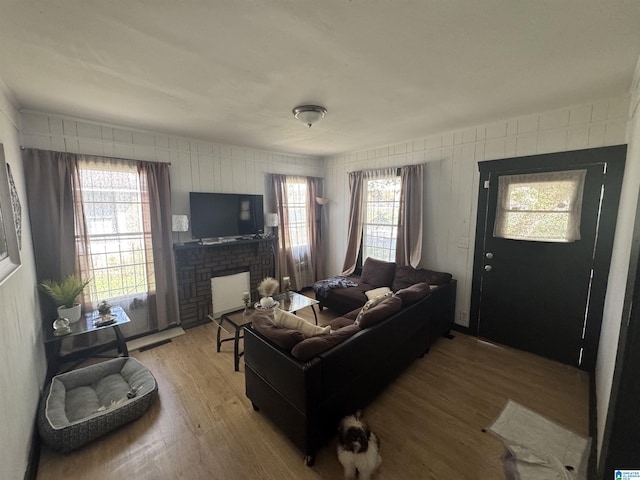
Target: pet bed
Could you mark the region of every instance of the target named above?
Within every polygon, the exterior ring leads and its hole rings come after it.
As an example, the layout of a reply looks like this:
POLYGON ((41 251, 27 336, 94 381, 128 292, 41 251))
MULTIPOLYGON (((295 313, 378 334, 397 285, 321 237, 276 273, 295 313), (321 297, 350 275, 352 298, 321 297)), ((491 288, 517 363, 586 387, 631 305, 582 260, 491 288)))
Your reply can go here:
POLYGON ((43 392, 38 415, 38 427, 40 435, 45 443, 56 450, 67 452, 80 447, 104 434, 140 417, 147 411, 157 394, 157 384, 155 378, 148 369, 134 358, 120 357, 114 359, 54 376, 43 392))

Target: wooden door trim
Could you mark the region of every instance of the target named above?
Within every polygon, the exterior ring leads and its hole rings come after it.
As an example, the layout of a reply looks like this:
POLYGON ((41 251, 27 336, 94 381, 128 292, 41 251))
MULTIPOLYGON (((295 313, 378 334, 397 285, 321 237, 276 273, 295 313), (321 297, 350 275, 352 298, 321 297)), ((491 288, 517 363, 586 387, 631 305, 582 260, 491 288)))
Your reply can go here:
POLYGON ((501 174, 526 169, 559 170, 600 163, 607 163, 607 172, 605 178, 605 194, 602 202, 598 238, 595 255, 594 270, 588 319, 582 368, 587 371, 594 372, 609 270, 617 217, 617 213, 624 170, 627 145, 617 145, 608 147, 544 154, 487 161, 478 163, 479 173, 479 187, 472 283, 469 331, 478 336, 479 328, 480 292, 483 262, 484 242, 484 233, 486 227, 488 203, 488 190, 483 187, 491 174, 501 174))

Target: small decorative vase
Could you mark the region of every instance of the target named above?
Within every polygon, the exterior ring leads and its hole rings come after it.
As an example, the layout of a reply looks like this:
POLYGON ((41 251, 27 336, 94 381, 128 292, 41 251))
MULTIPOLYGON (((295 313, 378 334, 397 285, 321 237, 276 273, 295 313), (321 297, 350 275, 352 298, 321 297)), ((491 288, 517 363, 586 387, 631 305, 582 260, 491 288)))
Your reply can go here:
POLYGON ((81 317, 81 306, 78 302, 78 304, 74 304, 74 306, 70 308, 64 307, 66 306, 61 306, 57 308, 59 318, 67 318, 71 324, 72 323, 77 322, 81 317))
POLYGON ((274 299, 270 296, 268 296, 260 299, 260 303, 261 307, 267 309, 273 307, 275 303, 274 299))

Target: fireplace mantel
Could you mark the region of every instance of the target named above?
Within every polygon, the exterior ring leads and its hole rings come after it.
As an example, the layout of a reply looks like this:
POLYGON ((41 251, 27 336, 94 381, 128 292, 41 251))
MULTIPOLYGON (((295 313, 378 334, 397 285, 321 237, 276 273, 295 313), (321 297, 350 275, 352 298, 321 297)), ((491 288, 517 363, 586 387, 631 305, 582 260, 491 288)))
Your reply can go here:
MULTIPOLYGON (((211 278, 246 271, 250 272, 250 280, 252 300, 258 301, 257 286, 263 278, 274 275, 276 243, 276 237, 263 238, 216 243, 210 244, 190 243, 174 246, 176 265, 180 316, 183 328, 189 328, 211 322, 207 316, 212 313, 211 278)), ((239 305, 241 305, 241 292, 238 292, 239 305)))

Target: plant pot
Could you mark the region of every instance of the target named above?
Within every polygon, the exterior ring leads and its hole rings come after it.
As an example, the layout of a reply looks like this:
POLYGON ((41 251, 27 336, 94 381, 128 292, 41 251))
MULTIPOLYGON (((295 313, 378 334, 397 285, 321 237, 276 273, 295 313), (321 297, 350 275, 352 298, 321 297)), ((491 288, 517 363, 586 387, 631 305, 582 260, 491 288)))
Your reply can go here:
POLYGON ((78 302, 77 304, 70 308, 63 306, 58 307, 58 316, 61 318, 67 318, 71 324, 72 323, 79 321, 81 317, 81 306, 78 302))

